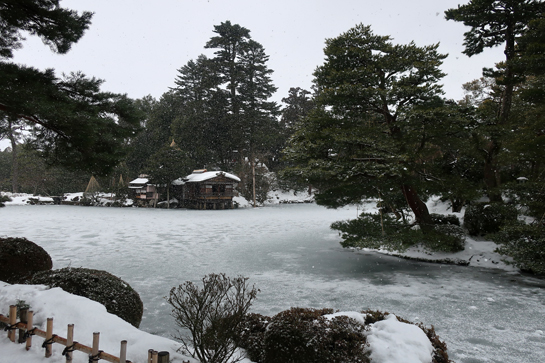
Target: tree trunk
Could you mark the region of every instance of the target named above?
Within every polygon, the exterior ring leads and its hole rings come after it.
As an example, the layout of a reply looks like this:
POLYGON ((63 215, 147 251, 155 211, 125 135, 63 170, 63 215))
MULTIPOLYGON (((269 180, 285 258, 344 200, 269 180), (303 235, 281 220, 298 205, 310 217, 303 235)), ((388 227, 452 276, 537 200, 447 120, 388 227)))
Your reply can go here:
POLYGON ((11 171, 12 191, 14 193, 18 193, 18 169, 17 146, 16 139, 15 137, 11 120, 8 123, 8 138, 10 139, 12 150, 12 166, 11 171))
POLYGON ((460 198, 452 198, 450 199, 452 212, 456 213, 460 213, 463 206, 464 206, 465 202, 465 200, 460 198))
POLYGON ((487 195, 491 202, 504 202, 498 189, 500 185, 499 184, 499 178, 496 166, 495 165, 494 160, 496 157, 495 155, 485 160, 483 175, 484 182, 486 186, 487 191, 487 195))
POLYGON ((253 154, 253 152, 251 156, 252 158, 251 164, 252 166, 252 183, 253 201, 253 206, 255 209, 256 205, 256 187, 255 168, 255 158, 253 154))
POLYGON ((422 231, 425 233, 432 228, 433 222, 426 205, 420 198, 415 188, 409 185, 402 185, 402 191, 409 206, 415 215, 416 221, 420 226, 422 231))

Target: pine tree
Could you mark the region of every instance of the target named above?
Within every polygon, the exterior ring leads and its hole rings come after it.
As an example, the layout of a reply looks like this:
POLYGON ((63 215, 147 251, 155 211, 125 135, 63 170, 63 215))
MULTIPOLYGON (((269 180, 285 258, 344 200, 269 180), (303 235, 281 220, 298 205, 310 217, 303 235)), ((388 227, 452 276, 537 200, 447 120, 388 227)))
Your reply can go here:
POLYGON ((427 209, 415 189, 421 179, 419 173, 423 168, 416 161, 421 152, 422 142, 426 145, 424 126, 419 118, 409 118, 415 107, 430 108, 441 93, 441 86, 436 83, 444 74, 438 69, 445 56, 437 52, 438 44, 419 48, 413 43, 406 45, 394 45, 388 36, 376 36, 368 26, 358 25, 336 38, 326 40, 326 61, 314 72, 317 95, 317 108, 301 123, 286 150, 288 160, 299 163, 299 167, 288 169, 287 174, 298 175, 321 190, 316 198, 318 203, 333 207, 356 203, 367 197, 387 198, 393 203, 400 191, 415 215, 417 222, 424 226, 433 224, 427 209))
POLYGON ((138 129, 139 115, 136 111, 131 100, 124 95, 100 92, 101 81, 76 72, 61 78, 56 77, 52 69, 41 71, 27 66, 15 64, 7 60, 13 56, 13 50, 21 47, 23 38, 20 32, 25 31, 38 36, 57 53, 64 54, 70 49, 71 45, 79 40, 89 25, 92 14, 84 11, 80 16, 77 12, 60 7, 59 1, 50 1, 25 0, 21 1, 0 1, 0 122, 5 124, 7 120, 15 120, 26 127, 32 137, 30 145, 37 150, 52 164, 58 163, 75 170, 86 170, 101 175, 111 170, 125 155, 124 144, 128 138, 134 135, 138 129))
POLYGON ((445 12, 446 19, 462 22, 472 28, 464 34, 465 55, 471 56, 481 53, 486 48, 504 45, 505 61, 499 65, 497 70, 485 69, 485 76, 494 77, 498 85, 503 86, 501 100, 494 123, 496 127, 492 129, 492 133, 483 136, 490 140, 486 148, 486 154, 483 177, 488 190, 488 196, 493 201, 501 202, 502 200, 499 190, 501 183, 499 175, 501 169, 498 158, 503 146, 497 136, 504 127, 509 128, 509 120, 513 97, 514 87, 522 81, 513 64, 517 56, 516 42, 518 38, 526 32, 528 24, 532 19, 539 18, 545 11, 545 3, 538 0, 471 0, 467 5, 460 5, 455 9, 450 9, 445 12))
MULTIPOLYGON (((246 162, 250 162, 253 171, 256 161, 262 161, 275 150, 280 134, 277 120, 278 106, 269 100, 276 90, 270 78, 272 71, 267 66, 268 58, 262 45, 250 38, 250 30, 227 21, 214 27, 215 35, 206 43, 205 48, 215 50, 213 59, 201 56, 179 69, 175 91, 182 101, 181 111, 174 123, 174 136, 180 147, 192 153, 195 160, 204 164, 218 164, 224 168, 232 168, 234 158, 239 164, 239 170, 243 170, 246 162)), ((244 184, 248 178, 244 175, 240 175, 244 184)))

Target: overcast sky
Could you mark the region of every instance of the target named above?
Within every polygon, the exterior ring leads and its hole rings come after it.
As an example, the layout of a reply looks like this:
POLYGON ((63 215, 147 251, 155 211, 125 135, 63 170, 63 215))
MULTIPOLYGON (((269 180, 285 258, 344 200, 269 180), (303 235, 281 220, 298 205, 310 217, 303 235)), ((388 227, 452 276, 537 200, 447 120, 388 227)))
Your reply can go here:
POLYGON ((446 96, 457 100, 462 97, 461 84, 480 77, 482 67, 491 67, 503 58, 502 49, 487 50, 484 54, 469 58, 462 54, 463 33, 469 29, 462 24, 444 20, 444 10, 458 5, 459 0, 371 0, 277 0, 273 1, 251 0, 62 0, 61 6, 80 11, 87 10, 95 13, 90 28, 79 42, 65 55, 55 55, 35 37, 28 37, 23 49, 16 51, 14 61, 39 68, 55 68, 58 74, 77 71, 105 80, 103 90, 126 94, 134 99, 149 95, 158 98, 173 85, 178 69, 202 53, 212 57, 213 50, 204 49, 205 44, 214 34, 213 27, 227 20, 248 28, 253 39, 262 44, 270 57, 269 68, 275 71, 271 77, 278 90, 273 99, 279 101, 286 96, 290 87, 310 88, 314 69, 323 63, 324 39, 337 36, 359 23, 370 25, 376 35, 391 35, 394 43, 404 44, 414 40, 419 47, 440 42, 439 52, 450 54, 443 65, 446 96))

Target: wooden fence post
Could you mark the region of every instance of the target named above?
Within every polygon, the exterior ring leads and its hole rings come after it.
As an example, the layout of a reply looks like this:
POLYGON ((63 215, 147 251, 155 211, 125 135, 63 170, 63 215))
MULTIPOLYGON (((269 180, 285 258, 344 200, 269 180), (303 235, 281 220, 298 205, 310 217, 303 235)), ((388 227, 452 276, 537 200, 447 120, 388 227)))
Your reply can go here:
MULTIPOLYGON (((19 321, 22 323, 26 324, 27 322, 27 318, 28 308, 21 308, 19 312, 19 321)), ((19 334, 18 343, 23 343, 26 341, 25 336, 25 329, 19 329, 19 334)))
POLYGON ((147 363, 151 363, 152 361, 152 357, 153 349, 149 349, 148 352, 148 359, 147 363))
POLYGON ((89 360, 89 362, 99 361, 99 343, 100 333, 98 332, 94 332, 93 335, 93 339, 91 356, 89 360))
POLYGON ((16 324, 16 319, 17 309, 16 305, 10 305, 9 310, 9 323, 10 327, 8 331, 8 338, 9 338, 11 342, 15 342, 15 330, 11 327, 16 324))
POLYGON ((158 363, 158 352, 154 350, 152 352, 152 363, 158 363))
POLYGON ((53 334, 53 318, 47 318, 46 335, 45 340, 43 345, 45 348, 45 357, 48 358, 52 355, 52 339, 51 341, 53 334))
POLYGON ((162 351, 158 353, 158 363, 169 363, 169 352, 167 351, 162 351))
POLYGON ((66 351, 65 355, 66 359, 66 363, 70 363, 72 360, 72 353, 74 341, 73 340, 74 328, 74 324, 68 324, 67 329, 67 334, 66 351))
POLYGON ((27 316, 27 332, 26 345, 26 349, 27 351, 30 350, 32 343, 32 336, 29 332, 33 329, 33 311, 28 311, 27 316))
POLYGON ((127 342, 126 340, 122 340, 124 341, 121 341, 120 354, 119 359, 120 357, 120 363, 126 363, 127 342))

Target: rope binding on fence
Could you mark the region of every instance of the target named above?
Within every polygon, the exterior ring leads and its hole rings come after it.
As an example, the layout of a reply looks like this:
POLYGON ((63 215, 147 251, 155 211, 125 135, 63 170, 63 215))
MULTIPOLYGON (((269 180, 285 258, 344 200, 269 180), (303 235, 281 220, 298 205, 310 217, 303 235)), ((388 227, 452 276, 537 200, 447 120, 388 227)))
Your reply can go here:
POLYGON ((6 325, 8 326, 4 327, 4 331, 9 331, 18 329, 17 328, 18 323, 17 325, 17 323, 12 325, 6 325))
POLYGON ((44 341, 42 345, 42 348, 46 348, 47 346, 48 345, 52 345, 54 343, 54 339, 58 336, 55 334, 53 334, 52 337, 44 341))
POLYGON ((23 336, 23 340, 24 338, 25 340, 30 337, 36 335, 35 333, 36 327, 35 327, 31 329, 26 331, 25 332, 23 336))
POLYGON ((96 355, 89 354, 89 363, 98 362, 100 358, 100 356, 103 351, 101 350, 100 349, 96 355))
POLYGON ((64 348, 62 352, 62 356, 66 356, 69 353, 76 351, 75 346, 78 342, 73 342, 73 344, 64 348))

